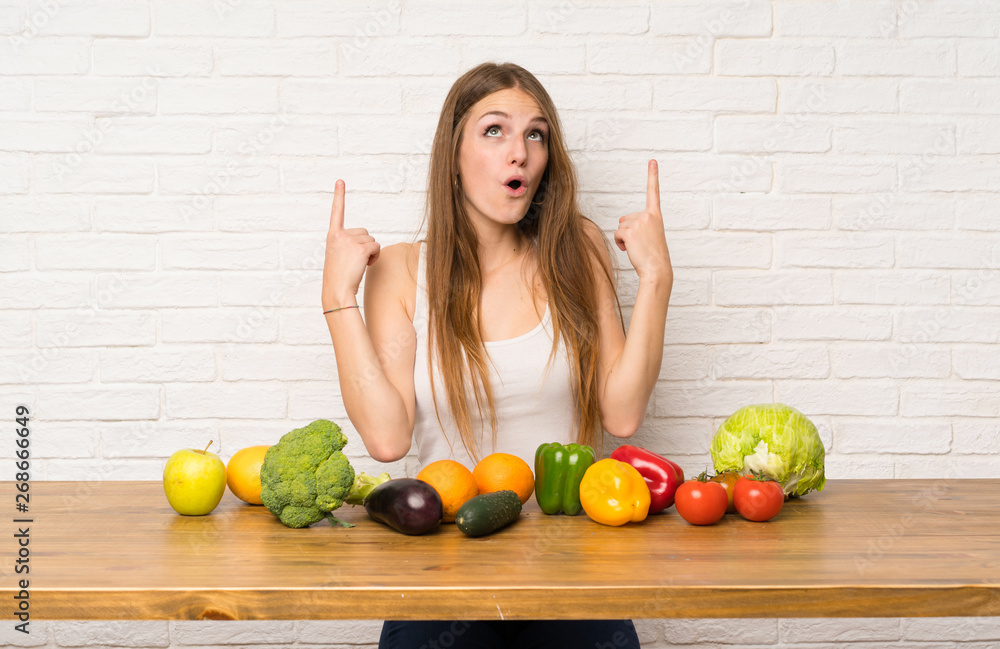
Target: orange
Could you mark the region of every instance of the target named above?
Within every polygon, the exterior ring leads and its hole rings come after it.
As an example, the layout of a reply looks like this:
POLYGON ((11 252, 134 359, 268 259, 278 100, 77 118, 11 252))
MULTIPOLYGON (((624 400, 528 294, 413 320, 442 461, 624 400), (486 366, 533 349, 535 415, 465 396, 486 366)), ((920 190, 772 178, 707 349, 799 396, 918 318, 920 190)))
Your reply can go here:
POLYGON ((454 522, 458 510, 465 502, 479 494, 475 479, 471 471, 459 462, 445 459, 433 462, 427 466, 417 475, 417 479, 427 482, 437 491, 441 498, 443 507, 443 523, 454 522))
POLYGON ((504 490, 514 490, 518 495, 524 505, 534 491, 534 475, 528 464, 522 458, 506 453, 493 453, 480 461, 472 471, 480 493, 486 493, 504 490))
POLYGON ((262 488, 260 474, 264 457, 269 445, 259 445, 242 449, 233 455, 228 462, 226 471, 228 487, 234 495, 245 502, 258 505, 262 504, 261 497, 262 488))

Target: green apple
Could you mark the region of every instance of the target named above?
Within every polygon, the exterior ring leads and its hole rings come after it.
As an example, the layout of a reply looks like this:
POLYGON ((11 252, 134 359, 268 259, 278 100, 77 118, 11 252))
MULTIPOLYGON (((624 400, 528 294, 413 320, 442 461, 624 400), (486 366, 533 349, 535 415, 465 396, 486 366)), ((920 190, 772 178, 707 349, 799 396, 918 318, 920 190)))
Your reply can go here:
POLYGON ((213 511, 220 502, 225 490, 227 477, 225 465, 219 457, 207 450, 211 443, 204 450, 190 449, 182 449, 170 456, 164 468, 163 481, 164 490, 169 503, 174 510, 183 515, 206 515, 213 511))

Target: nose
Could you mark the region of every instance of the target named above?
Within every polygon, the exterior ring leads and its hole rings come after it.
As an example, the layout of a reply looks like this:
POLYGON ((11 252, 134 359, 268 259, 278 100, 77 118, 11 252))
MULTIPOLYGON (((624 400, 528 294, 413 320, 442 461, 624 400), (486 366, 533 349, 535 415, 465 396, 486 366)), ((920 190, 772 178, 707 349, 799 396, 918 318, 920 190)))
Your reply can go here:
POLYGON ((510 163, 522 166, 526 163, 528 152, 527 146, 522 138, 514 137, 516 138, 511 138, 508 153, 508 159, 510 163))

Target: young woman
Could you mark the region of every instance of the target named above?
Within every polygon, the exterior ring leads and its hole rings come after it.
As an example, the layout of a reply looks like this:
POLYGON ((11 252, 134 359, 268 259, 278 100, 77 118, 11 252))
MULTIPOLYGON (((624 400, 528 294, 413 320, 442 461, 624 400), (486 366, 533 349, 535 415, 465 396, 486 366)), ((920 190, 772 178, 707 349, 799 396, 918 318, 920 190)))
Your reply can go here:
MULTIPOLYGON (((344 228, 345 184, 337 180, 326 250, 322 303, 335 351, 343 399, 350 418, 373 459, 385 462, 399 460, 416 444, 420 466, 449 457, 473 468, 478 459, 497 450, 518 455, 531 466, 539 443, 576 441, 602 449, 603 430, 617 437, 630 437, 642 422, 661 364, 665 321, 673 276, 659 205, 657 166, 649 160, 645 209, 622 217, 613 238, 637 271, 639 286, 626 337, 615 292, 610 254, 602 231, 579 212, 575 175, 555 107, 539 80, 518 65, 485 63, 457 79, 445 100, 432 147, 423 241, 382 248, 364 228, 344 228), (364 320, 355 297, 366 270, 364 320)), ((476 623, 462 632, 461 643, 498 633, 495 646, 505 646, 502 637, 525 631, 530 638, 552 637, 555 646, 566 647, 622 632, 638 647, 631 621, 539 623, 529 625, 476 623)), ((451 628, 454 623, 386 623, 381 646, 418 647, 451 628)), ((526 640, 511 640, 511 646, 529 646, 526 640)))

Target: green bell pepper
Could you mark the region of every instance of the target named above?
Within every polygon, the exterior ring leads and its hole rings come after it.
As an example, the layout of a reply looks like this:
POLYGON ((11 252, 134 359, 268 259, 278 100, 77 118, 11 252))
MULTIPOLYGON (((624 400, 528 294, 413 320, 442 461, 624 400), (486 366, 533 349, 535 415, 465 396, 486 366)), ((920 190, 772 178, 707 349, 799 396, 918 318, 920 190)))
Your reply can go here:
POLYGON ((583 511, 580 498, 580 483, 586 470, 597 460, 594 450, 590 446, 572 443, 564 445, 557 443, 544 443, 537 448, 535 456, 535 496, 540 509, 546 514, 556 514, 561 511, 568 515, 577 515, 583 511))

